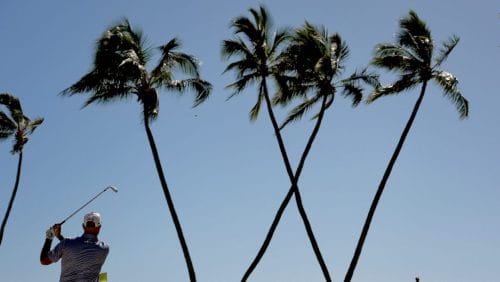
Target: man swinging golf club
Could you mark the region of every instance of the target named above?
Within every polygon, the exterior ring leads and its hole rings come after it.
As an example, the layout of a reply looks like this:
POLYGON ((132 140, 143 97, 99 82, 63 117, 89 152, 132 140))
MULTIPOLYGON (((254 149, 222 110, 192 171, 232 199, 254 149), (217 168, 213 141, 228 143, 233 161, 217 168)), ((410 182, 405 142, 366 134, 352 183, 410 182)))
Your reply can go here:
POLYGON ((61 223, 55 224, 46 231, 46 239, 40 255, 40 261, 42 265, 48 265, 62 259, 61 264, 61 269, 60 282, 95 282, 99 281, 99 274, 109 252, 109 246, 103 242, 98 240, 98 235, 101 228, 101 217, 99 213, 93 212, 84 216, 84 220, 82 225, 84 232, 82 236, 71 239, 65 239, 61 233, 61 223), (60 241, 52 250, 50 250, 53 237, 57 237, 60 241))

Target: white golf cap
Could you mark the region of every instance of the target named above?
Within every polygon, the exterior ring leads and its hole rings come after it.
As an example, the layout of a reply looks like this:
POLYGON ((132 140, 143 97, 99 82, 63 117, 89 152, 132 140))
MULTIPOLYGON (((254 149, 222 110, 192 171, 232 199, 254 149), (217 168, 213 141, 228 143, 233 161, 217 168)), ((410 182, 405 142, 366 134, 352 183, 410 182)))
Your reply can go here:
POLYGON ((83 224, 86 226, 88 222, 93 222, 96 228, 97 227, 101 226, 101 217, 99 213, 95 212, 90 212, 92 213, 89 213, 84 216, 84 220, 83 224))

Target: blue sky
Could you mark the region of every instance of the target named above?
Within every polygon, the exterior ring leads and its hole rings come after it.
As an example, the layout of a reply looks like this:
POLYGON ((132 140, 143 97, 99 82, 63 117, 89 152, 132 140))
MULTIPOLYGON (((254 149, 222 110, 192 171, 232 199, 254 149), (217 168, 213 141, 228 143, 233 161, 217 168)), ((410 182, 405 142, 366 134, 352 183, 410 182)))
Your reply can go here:
MULTIPOLYGON (((134 99, 81 109, 84 97, 63 98, 57 94, 90 70, 95 41, 107 27, 124 17, 145 33, 151 46, 159 46, 174 37, 182 39, 184 51, 196 55, 202 62, 201 75, 215 86, 208 102, 192 109, 192 95, 180 96, 162 92, 160 117, 152 126, 166 174, 189 245, 199 280, 213 282, 238 281, 255 255, 278 206, 290 186, 268 118, 264 113, 252 124, 248 119, 248 112, 256 99, 252 88, 226 102, 231 92, 223 88, 235 79, 232 73, 222 75, 225 65, 220 56, 221 40, 231 37, 230 20, 260 3, 252 1, 127 1, 25 1, 4 0, 0 4, 0 92, 8 92, 20 98, 25 114, 31 117, 43 116, 45 121, 25 147, 23 170, 18 194, 0 251, 0 272, 3 280, 16 282, 39 281, 58 281, 59 265, 41 266, 38 259, 46 228, 64 218, 107 185, 117 185, 119 194, 106 193, 63 226, 63 234, 68 237, 80 235, 82 214, 94 210, 102 212, 104 224, 100 237, 111 245, 111 251, 103 270, 108 273, 109 281, 187 281, 187 274, 178 241, 165 203, 141 120, 139 106, 134 99)), ((380 203, 353 281, 413 281, 417 275, 424 281, 498 281, 498 257, 500 253, 500 177, 498 67, 500 56, 498 3, 492 0, 476 1, 290 1, 265 1, 277 27, 301 25, 305 20, 326 26, 330 32, 339 32, 351 49, 346 73, 366 66, 376 43, 393 41, 398 19, 413 8, 427 23, 437 44, 454 34, 461 37, 460 43, 442 67, 459 77, 460 88, 471 104, 470 119, 460 121, 454 107, 431 85, 380 203)), ((416 90, 355 108, 339 96, 328 114, 306 164, 300 184, 304 203, 334 281, 343 279, 375 189, 416 99, 416 90)), ((268 251, 249 281, 322 281, 322 276, 309 244, 294 202, 288 208, 268 251)), ((3 216, 14 181, 18 157, 9 153, 11 142, 1 142, 0 147, 0 212, 3 216)), ((283 130, 285 141, 291 159, 296 165, 313 123, 306 119, 283 130)), ((283 119, 286 109, 277 109, 278 116, 283 119)))

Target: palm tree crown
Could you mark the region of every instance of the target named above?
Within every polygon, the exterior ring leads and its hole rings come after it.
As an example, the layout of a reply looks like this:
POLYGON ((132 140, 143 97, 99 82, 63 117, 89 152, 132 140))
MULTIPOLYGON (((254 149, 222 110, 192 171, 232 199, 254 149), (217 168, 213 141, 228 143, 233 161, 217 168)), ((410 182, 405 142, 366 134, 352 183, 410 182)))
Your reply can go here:
POLYGON ((459 37, 454 35, 444 42, 442 46, 435 55, 434 43, 429 30, 425 23, 418 16, 415 11, 410 11, 408 15, 399 21, 400 30, 397 36, 397 44, 384 43, 376 46, 374 57, 371 63, 375 66, 399 73, 399 79, 391 85, 376 89, 368 98, 367 102, 372 102, 382 96, 396 94, 414 87, 418 84, 425 81, 434 80, 443 90, 444 95, 454 103, 461 118, 467 117, 469 113, 469 107, 468 102, 461 94, 458 88, 458 79, 452 74, 446 71, 440 69, 441 65, 446 59, 459 42, 459 37))
POLYGON ((197 58, 177 50, 181 47, 180 41, 175 37, 164 45, 158 47, 161 56, 156 66, 150 71, 146 70, 146 65, 150 60, 153 49, 145 46, 145 41, 142 32, 134 30, 126 19, 105 32, 97 42, 93 69, 74 84, 62 92, 63 95, 72 95, 78 93, 92 92, 92 96, 85 101, 85 106, 95 102, 105 103, 128 97, 135 94, 139 102, 143 104, 144 114, 148 119, 155 119, 159 111, 159 100, 156 88, 160 88, 181 93, 192 88, 196 93, 194 106, 198 105, 207 99, 212 88, 211 84, 201 79, 199 75, 197 58), (179 71, 192 77, 184 79, 175 79, 175 74, 179 71))
POLYGON ((39 125, 43 122, 44 118, 37 118, 33 120, 24 115, 19 100, 15 97, 6 93, 2 93, 0 96, 0 104, 5 106, 10 114, 10 118, 4 111, 0 111, 0 141, 10 137, 14 135, 13 149, 12 147, 11 154, 19 153, 23 150, 24 146, 28 141, 29 137, 39 125))
POLYGON ((239 56, 239 59, 229 64, 226 68, 224 72, 234 70, 237 74, 237 81, 226 87, 234 89, 234 93, 230 97, 239 93, 252 83, 260 81, 259 92, 256 103, 252 108, 250 112, 250 119, 254 120, 258 117, 261 105, 265 97, 264 91, 267 91, 267 86, 263 87, 266 77, 276 79, 281 71, 278 67, 277 59, 282 46, 290 36, 287 28, 277 30, 274 34, 271 34, 272 22, 265 8, 262 5, 258 10, 253 8, 249 9, 254 21, 246 17, 242 16, 235 18, 231 25, 236 35, 233 39, 223 40, 222 51, 223 58, 228 59, 234 56, 239 56), (243 38, 239 36, 240 34, 245 36, 243 38))
MULTIPOLYGON (((351 97, 353 106, 358 105, 362 98, 362 89, 359 82, 363 81, 375 87, 379 86, 377 75, 368 73, 366 70, 355 72, 350 76, 344 79, 337 79, 343 72, 345 68, 344 63, 349 54, 349 48, 338 33, 330 34, 324 26, 315 26, 307 21, 303 26, 295 30, 289 46, 283 53, 279 60, 279 66, 288 73, 280 77, 280 81, 285 82, 286 91, 281 88, 273 103, 288 104, 292 98, 301 97, 305 100, 290 111, 282 126, 286 126, 290 122, 298 120, 317 103, 324 99, 326 104, 320 111, 328 109, 332 105, 338 88, 344 96, 351 97), (308 96, 309 92, 317 93, 312 96, 308 96)), ((318 117, 319 113, 314 116, 318 117)))

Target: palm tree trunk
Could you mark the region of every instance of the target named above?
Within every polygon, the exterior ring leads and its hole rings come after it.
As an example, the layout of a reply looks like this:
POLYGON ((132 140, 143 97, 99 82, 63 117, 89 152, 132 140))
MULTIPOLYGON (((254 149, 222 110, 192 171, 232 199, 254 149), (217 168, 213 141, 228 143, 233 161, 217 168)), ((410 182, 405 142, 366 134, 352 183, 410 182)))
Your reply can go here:
POLYGON ((326 264, 323 259, 318 245, 313 233, 312 228, 306 214, 297 184, 307 155, 318 132, 323 116, 326 98, 323 101, 322 109, 315 127, 309 139, 305 150, 302 155, 295 175, 293 174, 280 131, 272 109, 272 105, 268 93, 265 79, 261 87, 264 93, 267 108, 285 165, 289 177, 292 184, 277 212, 264 241, 258 253, 245 273, 241 281, 246 281, 257 265, 260 261, 267 249, 282 216, 293 194, 295 193, 297 206, 305 227, 309 239, 326 281, 331 281, 331 279, 326 264))
POLYGON ((415 104, 409 119, 401 135, 397 145, 383 175, 378 187, 377 191, 373 199, 368 213, 359 239, 352 259, 345 277, 344 282, 350 282, 354 273, 358 261, 372 220, 376 209, 388 179, 392 171, 394 165, 399 155, 416 116, 424 96, 427 84, 425 80, 422 85, 420 94, 415 104))
POLYGON ((319 246, 316 240, 310 223, 302 203, 300 192, 298 188, 298 182, 308 154, 317 135, 319 131, 324 115, 326 108, 326 104, 327 96, 325 95, 323 99, 319 114, 314 128, 307 143, 298 165, 295 175, 294 181, 295 185, 295 197, 297 206, 313 249, 326 281, 332 281, 326 264, 322 256, 320 251, 319 246))
POLYGON ((20 151, 19 154, 17 171, 16 178, 13 191, 10 199, 6 213, 2 222, 1 228, 0 231, 0 245, 1 245, 3 238, 5 228, 15 199, 17 192, 19 184, 21 172, 22 163, 23 155, 22 151, 20 151))
POLYGON ((171 196, 166 182, 158 152, 155 143, 151 130, 149 126, 149 120, 145 113, 144 120, 145 128, 155 163, 162 187, 165 198, 179 239, 186 263, 190 279, 191 282, 195 282, 196 278, 194 268, 191 259, 186 241, 184 237, 181 225, 175 209, 173 200, 171 196))

